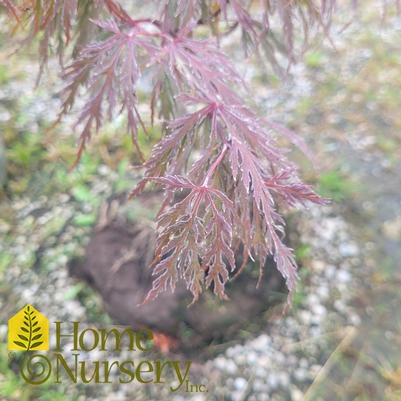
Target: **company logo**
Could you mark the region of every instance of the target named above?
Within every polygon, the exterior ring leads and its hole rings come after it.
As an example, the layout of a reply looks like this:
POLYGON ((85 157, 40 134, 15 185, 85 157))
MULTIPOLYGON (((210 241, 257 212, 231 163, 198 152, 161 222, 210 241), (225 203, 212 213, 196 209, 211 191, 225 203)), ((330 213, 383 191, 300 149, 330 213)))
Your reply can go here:
MULTIPOLYGON (((49 320, 31 305, 27 305, 8 321, 8 349, 12 351, 25 351, 20 367, 20 373, 24 380, 31 384, 41 384, 54 377, 54 383, 61 383, 67 381, 74 383, 112 383, 113 379, 121 384, 133 382, 161 384, 165 383, 167 376, 175 383, 169 387, 173 393, 181 388, 188 392, 208 392, 205 384, 194 384, 187 378, 193 361, 149 361, 145 360, 137 361, 132 358, 124 361, 114 360, 88 360, 87 356, 93 350, 111 352, 122 351, 122 346, 126 350, 132 352, 134 357, 136 351, 148 352, 154 348, 154 336, 151 330, 143 329, 135 333, 127 327, 121 331, 116 328, 110 330, 87 328, 80 331, 80 322, 69 322, 73 325, 69 333, 67 327, 71 325, 58 321, 54 321, 55 348, 50 350, 49 343, 50 329, 49 320), (68 350, 62 347, 62 340, 67 340, 73 346, 68 350), (80 357, 80 352, 84 352, 84 357, 80 357), (71 352, 67 358, 65 352, 71 352)), ((11 358, 15 353, 10 351, 11 358)))
POLYGON ((23 350, 27 351, 34 350, 49 350, 49 322, 47 318, 30 305, 29 304, 24 308, 22 309, 8 321, 8 346, 9 350, 23 350))

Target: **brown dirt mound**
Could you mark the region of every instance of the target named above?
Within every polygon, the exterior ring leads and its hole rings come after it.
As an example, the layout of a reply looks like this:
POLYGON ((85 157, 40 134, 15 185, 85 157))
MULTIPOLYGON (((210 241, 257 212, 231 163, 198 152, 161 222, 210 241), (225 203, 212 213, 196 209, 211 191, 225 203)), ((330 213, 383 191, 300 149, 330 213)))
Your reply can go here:
POLYGON ((150 264, 154 247, 154 234, 151 226, 138 222, 130 222, 125 219, 114 218, 102 227, 95 230, 86 249, 84 259, 72 261, 69 267, 72 275, 86 281, 99 292, 103 300, 105 309, 117 324, 126 325, 135 330, 148 328, 156 332, 163 333, 174 339, 182 353, 200 356, 203 352, 210 353, 212 349, 224 349, 224 343, 237 339, 246 332, 266 327, 265 312, 286 298, 285 285, 272 260, 266 263, 263 279, 257 289, 258 268, 250 266, 240 275, 226 286, 230 301, 221 301, 209 291, 203 294, 200 300, 188 308, 192 300, 191 294, 186 289, 184 283, 178 286, 174 293, 167 292, 162 294, 155 300, 144 305, 138 306, 144 299, 152 283, 150 264))

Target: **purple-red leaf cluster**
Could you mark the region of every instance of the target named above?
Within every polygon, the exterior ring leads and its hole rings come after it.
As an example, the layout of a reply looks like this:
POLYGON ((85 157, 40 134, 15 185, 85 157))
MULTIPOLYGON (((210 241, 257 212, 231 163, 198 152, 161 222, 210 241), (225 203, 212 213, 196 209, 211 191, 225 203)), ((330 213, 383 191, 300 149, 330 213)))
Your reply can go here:
POLYGON ((273 64, 277 64, 276 52, 282 51, 291 62, 307 40, 310 29, 314 25, 327 35, 335 0, 316 0, 262 1, 256 8, 252 2, 240 0, 182 0, 158 2, 160 14, 136 20, 115 0, 78 1, 74 0, 0 0, 20 27, 27 27, 30 37, 40 34, 41 61, 47 59, 49 50, 55 43, 63 69, 63 78, 66 82, 60 117, 78 103, 80 107, 77 122, 81 132, 78 160, 92 134, 118 114, 124 114, 137 151, 141 155, 138 139, 139 128, 145 131, 147 123, 140 112, 137 92, 140 81, 144 76, 153 85, 148 94, 151 124, 159 117, 164 135, 153 148, 150 157, 143 163, 144 177, 132 192, 132 197, 141 192, 149 182, 165 188, 165 198, 157 218, 157 242, 152 266, 155 279, 146 301, 169 289, 174 290, 178 280, 184 280, 195 301, 204 290, 209 288, 222 298, 226 298, 225 285, 230 278, 244 269, 249 258, 258 262, 261 274, 267 257, 272 257, 285 280, 290 294, 294 291, 297 275, 294 254, 284 241, 285 222, 278 208, 326 202, 298 177, 297 167, 286 156, 286 151, 277 144, 277 136, 284 136, 308 154, 307 146, 296 134, 277 123, 259 115, 247 105, 248 91, 236 68, 220 46, 220 38, 240 27, 246 51, 257 52, 261 49, 273 64), (200 25, 209 26, 212 39, 200 38, 196 31, 200 25), (66 63, 66 50, 72 41, 70 60, 66 63), (237 254, 242 250, 242 263, 237 265, 237 254), (304 38, 297 43, 296 36, 304 38))

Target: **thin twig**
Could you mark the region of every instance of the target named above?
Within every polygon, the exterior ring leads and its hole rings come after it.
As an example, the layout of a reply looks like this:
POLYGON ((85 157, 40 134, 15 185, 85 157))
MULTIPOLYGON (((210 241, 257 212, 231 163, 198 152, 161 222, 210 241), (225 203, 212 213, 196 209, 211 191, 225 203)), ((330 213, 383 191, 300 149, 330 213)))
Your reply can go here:
POLYGON ((345 350, 351 343, 355 337, 357 333, 357 328, 350 326, 345 329, 345 333, 343 338, 336 348, 332 353, 320 370, 312 383, 304 395, 301 401, 310 401, 314 391, 317 386, 322 383, 324 379, 326 379, 335 363, 337 355, 341 352, 345 350))

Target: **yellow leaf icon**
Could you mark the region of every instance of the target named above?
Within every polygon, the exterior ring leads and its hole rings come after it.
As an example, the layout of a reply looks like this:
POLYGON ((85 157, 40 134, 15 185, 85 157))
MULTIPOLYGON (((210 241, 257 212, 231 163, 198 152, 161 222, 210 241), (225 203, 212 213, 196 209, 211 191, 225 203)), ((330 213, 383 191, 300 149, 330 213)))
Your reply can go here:
POLYGON ((32 350, 49 350, 49 324, 48 319, 29 304, 28 304, 8 321, 8 346, 9 350, 23 350, 27 351, 32 350))

